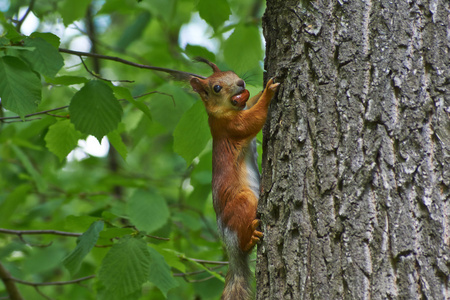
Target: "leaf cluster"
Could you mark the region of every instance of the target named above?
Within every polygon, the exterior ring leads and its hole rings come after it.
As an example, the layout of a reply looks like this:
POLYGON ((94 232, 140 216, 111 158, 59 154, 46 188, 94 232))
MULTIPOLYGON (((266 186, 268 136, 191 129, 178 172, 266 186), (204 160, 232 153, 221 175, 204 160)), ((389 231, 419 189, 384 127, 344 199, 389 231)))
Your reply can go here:
MULTIPOLYGON (((211 202, 211 138, 203 105, 187 85, 172 81, 166 75, 103 58, 110 56, 137 63, 179 70, 209 76, 209 67, 191 62, 191 58, 201 56, 215 62, 222 70, 232 69, 247 81, 248 87, 253 94, 261 89, 263 56, 260 20, 264 7, 262 0, 141 0, 46 0, 16 0, 0 6, 0 228, 19 230, 53 230, 76 233, 78 237, 37 234, 0 234, 0 263, 8 270, 25 299, 49 298, 54 299, 215 299, 220 295, 227 264, 213 262, 226 261, 216 230, 214 213, 211 202), (110 147, 104 155, 97 155, 83 145, 92 138, 110 147), (203 37, 209 46, 194 44, 193 34, 203 37), (82 56, 70 54, 63 49, 78 50, 87 54, 82 56), (69 282, 86 276, 88 280, 76 285, 69 282), (30 30, 33 17, 36 21, 35 29, 30 30), (52 282, 68 282, 57 286, 52 282), (50 284, 31 285, 25 282, 50 284), (101 55, 91 56, 90 51, 101 55)), ((0 298, 9 296, 0 280, 0 298)))

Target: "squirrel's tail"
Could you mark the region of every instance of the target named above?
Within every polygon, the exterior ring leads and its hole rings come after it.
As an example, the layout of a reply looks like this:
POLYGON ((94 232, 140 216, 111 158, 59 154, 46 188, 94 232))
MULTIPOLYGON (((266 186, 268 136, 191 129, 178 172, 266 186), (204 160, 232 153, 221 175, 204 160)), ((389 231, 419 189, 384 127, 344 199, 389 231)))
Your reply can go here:
POLYGON ((229 267, 225 283, 225 287, 222 295, 221 300, 250 300, 252 296, 250 281, 252 277, 248 262, 249 258, 249 254, 241 251, 238 247, 231 249, 229 249, 233 247, 227 247, 229 259, 229 267))

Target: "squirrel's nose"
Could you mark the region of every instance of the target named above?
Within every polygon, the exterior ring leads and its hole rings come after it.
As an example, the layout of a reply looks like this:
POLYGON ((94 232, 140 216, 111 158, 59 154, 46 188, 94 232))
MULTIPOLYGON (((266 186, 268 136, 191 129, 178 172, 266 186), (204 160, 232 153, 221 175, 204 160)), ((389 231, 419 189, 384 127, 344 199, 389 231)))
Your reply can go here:
POLYGON ((240 79, 237 83, 237 85, 243 88, 245 88, 245 84, 244 80, 240 79))

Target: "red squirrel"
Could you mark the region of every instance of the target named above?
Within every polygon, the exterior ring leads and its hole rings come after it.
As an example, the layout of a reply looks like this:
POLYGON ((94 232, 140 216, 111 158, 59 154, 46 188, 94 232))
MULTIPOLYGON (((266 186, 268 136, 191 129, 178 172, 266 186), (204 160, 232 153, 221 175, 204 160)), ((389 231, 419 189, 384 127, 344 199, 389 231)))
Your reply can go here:
POLYGON ((264 234, 257 230, 260 221, 256 217, 257 206, 259 195, 260 176, 256 160, 256 146, 255 137, 265 123, 270 102, 278 88, 279 83, 274 83, 273 78, 269 80, 264 91, 253 97, 249 101, 249 92, 245 88, 245 82, 232 71, 223 72, 215 64, 203 59, 199 59, 212 67, 214 73, 208 78, 192 77, 190 83, 194 91, 200 95, 209 117, 209 124, 213 140, 213 159, 212 180, 213 204, 216 214, 219 232, 227 251, 229 259, 229 268, 226 278, 225 286, 221 300, 246 300, 251 298, 251 291, 250 284, 251 274, 248 262, 248 258, 253 248, 264 234))

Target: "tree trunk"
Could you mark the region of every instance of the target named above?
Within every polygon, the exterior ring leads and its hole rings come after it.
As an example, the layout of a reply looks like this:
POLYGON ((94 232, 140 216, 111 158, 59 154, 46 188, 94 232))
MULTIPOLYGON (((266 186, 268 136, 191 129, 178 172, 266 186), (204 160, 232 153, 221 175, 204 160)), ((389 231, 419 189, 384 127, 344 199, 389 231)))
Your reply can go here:
POLYGON ((450 0, 382 0, 378 1, 320 0, 315 1, 268 0, 263 25, 266 42, 266 68, 269 77, 276 76, 282 84, 277 97, 273 100, 264 132, 262 190, 259 212, 265 237, 258 249, 257 276, 257 299, 450 299, 450 218, 450 0))

